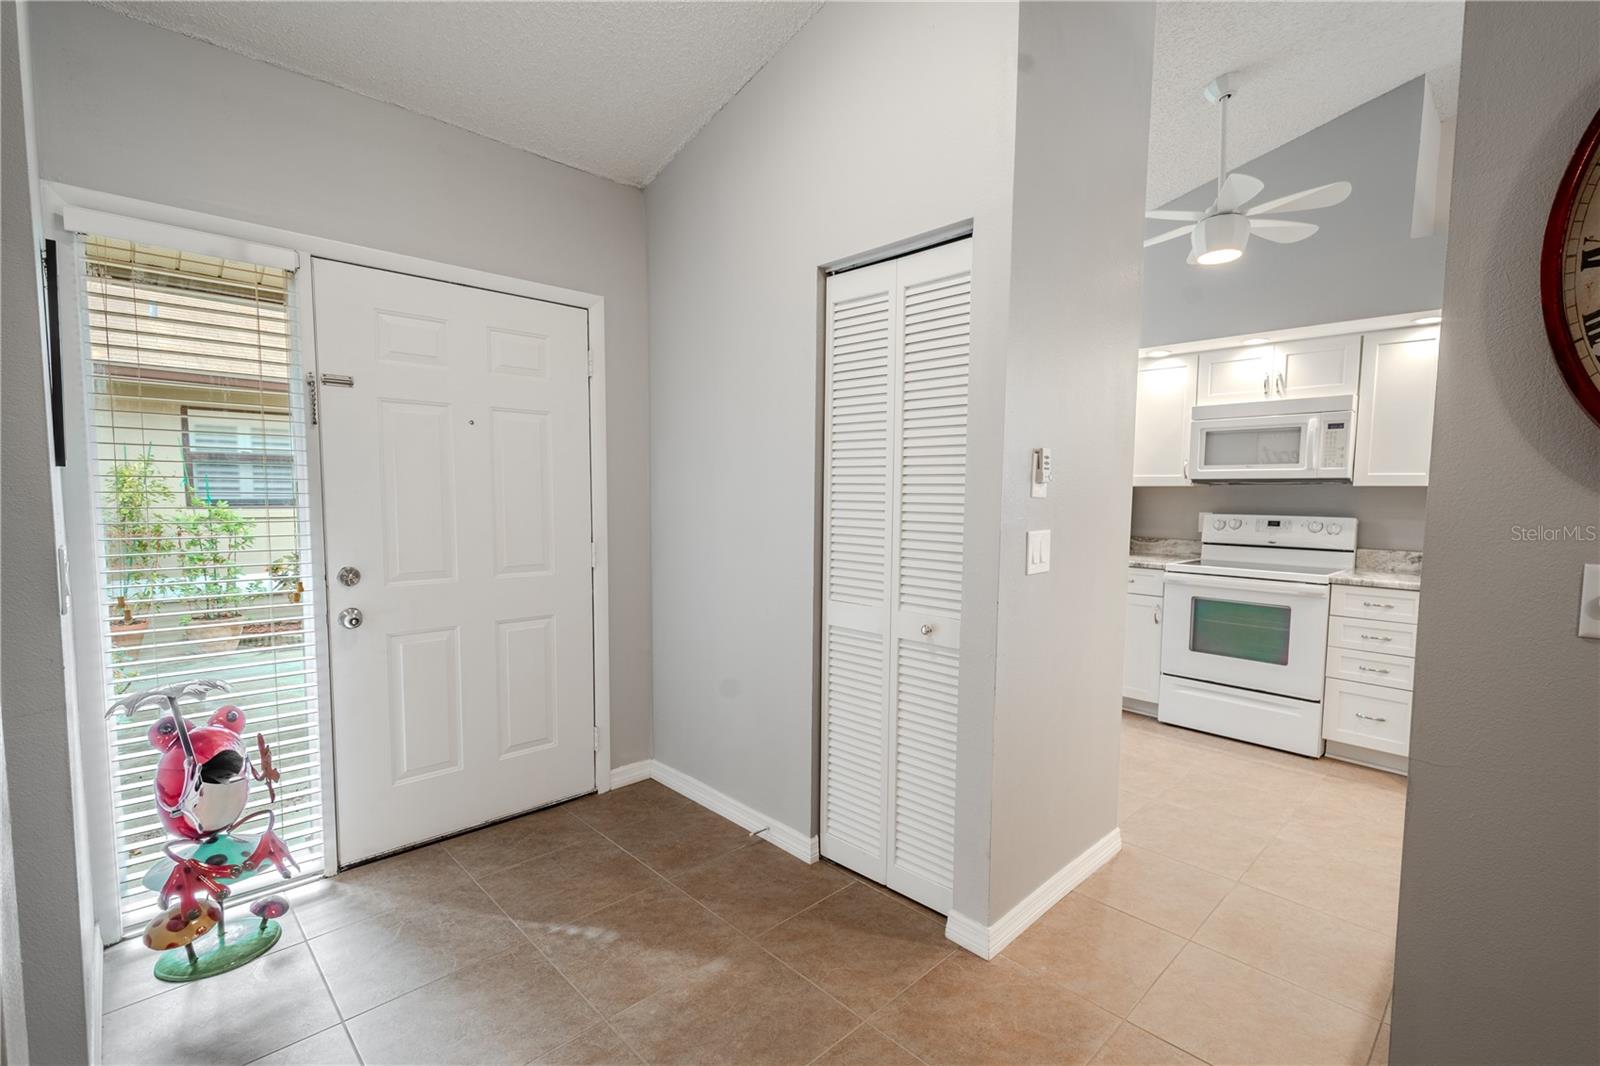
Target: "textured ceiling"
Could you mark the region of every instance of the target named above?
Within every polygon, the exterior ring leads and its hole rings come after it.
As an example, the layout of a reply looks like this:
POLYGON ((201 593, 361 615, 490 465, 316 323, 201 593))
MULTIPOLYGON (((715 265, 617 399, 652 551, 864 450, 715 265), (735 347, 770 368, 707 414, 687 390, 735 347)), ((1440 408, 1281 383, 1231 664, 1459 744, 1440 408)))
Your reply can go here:
POLYGON ((106 6, 133 17, 391 103, 618 182, 643 186, 800 29, 820 4, 813 2, 588 2, 554 3, 443 2, 391 3, 258 1, 247 3, 195 2, 106 2, 106 6))
POLYGON ((1221 72, 1236 71, 1235 94, 1229 105, 1229 165, 1245 163, 1418 76, 1429 75, 1441 116, 1454 116, 1458 89, 1462 3, 1306 2, 1189 2, 1165 2, 1158 6, 1147 202, 1153 208, 1216 178, 1218 110, 1201 95, 1202 88, 1221 72))

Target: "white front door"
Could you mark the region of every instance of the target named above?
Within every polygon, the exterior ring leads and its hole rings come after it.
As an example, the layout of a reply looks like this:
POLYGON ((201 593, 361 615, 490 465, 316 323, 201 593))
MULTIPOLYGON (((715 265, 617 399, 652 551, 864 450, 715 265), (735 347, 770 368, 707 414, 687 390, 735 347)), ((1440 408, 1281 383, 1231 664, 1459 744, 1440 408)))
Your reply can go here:
POLYGON ((367 858, 590 791, 595 782, 587 312, 583 309, 318 259, 313 268, 328 592, 338 841, 341 864, 367 858), (346 628, 347 609, 361 612, 359 627, 346 628))

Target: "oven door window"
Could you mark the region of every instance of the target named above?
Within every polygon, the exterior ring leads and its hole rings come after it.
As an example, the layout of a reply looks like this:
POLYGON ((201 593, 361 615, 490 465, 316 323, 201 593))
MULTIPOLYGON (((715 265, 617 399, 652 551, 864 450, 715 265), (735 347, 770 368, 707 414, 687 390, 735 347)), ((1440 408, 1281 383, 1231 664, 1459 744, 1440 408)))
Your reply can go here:
POLYGON ((1295 425, 1286 427, 1235 429, 1212 429, 1205 432, 1203 446, 1203 467, 1215 469, 1244 468, 1264 466, 1303 466, 1305 427, 1295 425))
POLYGON ((1273 665, 1287 665, 1289 660, 1291 625, 1291 607, 1283 606, 1194 597, 1191 614, 1190 651, 1273 665))

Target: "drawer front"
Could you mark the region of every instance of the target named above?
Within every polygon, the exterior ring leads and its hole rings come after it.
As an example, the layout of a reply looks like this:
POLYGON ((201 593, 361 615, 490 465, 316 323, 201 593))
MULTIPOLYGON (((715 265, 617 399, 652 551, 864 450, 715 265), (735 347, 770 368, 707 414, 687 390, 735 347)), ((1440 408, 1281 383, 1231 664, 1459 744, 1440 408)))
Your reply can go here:
POLYGON ((1377 589, 1355 586, 1333 585, 1329 612, 1334 615, 1415 624, 1418 618, 1420 596, 1417 592, 1406 590, 1377 589))
POLYGON ((1163 593, 1164 581, 1164 571, 1129 566, 1127 592, 1131 595, 1148 595, 1160 597, 1163 593))
POLYGON ((1329 619, 1329 645, 1359 651, 1376 651, 1384 654, 1415 657, 1417 626, 1409 624, 1383 622, 1334 616, 1329 619))
POLYGON ((1326 685, 1324 704, 1324 739, 1402 756, 1408 755, 1411 699, 1411 692, 1330 678, 1326 685))
POLYGON ((1326 676, 1331 679, 1340 679, 1406 690, 1413 690, 1415 660, 1409 657, 1330 646, 1327 655, 1326 676))

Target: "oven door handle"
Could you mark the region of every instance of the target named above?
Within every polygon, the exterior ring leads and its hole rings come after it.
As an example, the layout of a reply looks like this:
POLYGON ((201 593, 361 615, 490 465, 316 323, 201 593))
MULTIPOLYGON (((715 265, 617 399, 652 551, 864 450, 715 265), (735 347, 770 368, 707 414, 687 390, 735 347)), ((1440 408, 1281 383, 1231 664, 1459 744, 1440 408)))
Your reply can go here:
POLYGON ((1327 600, 1330 596, 1328 585, 1276 580, 1203 575, 1168 571, 1165 582, 1166 589, 1200 588, 1252 592, 1262 595, 1280 595, 1327 600))

